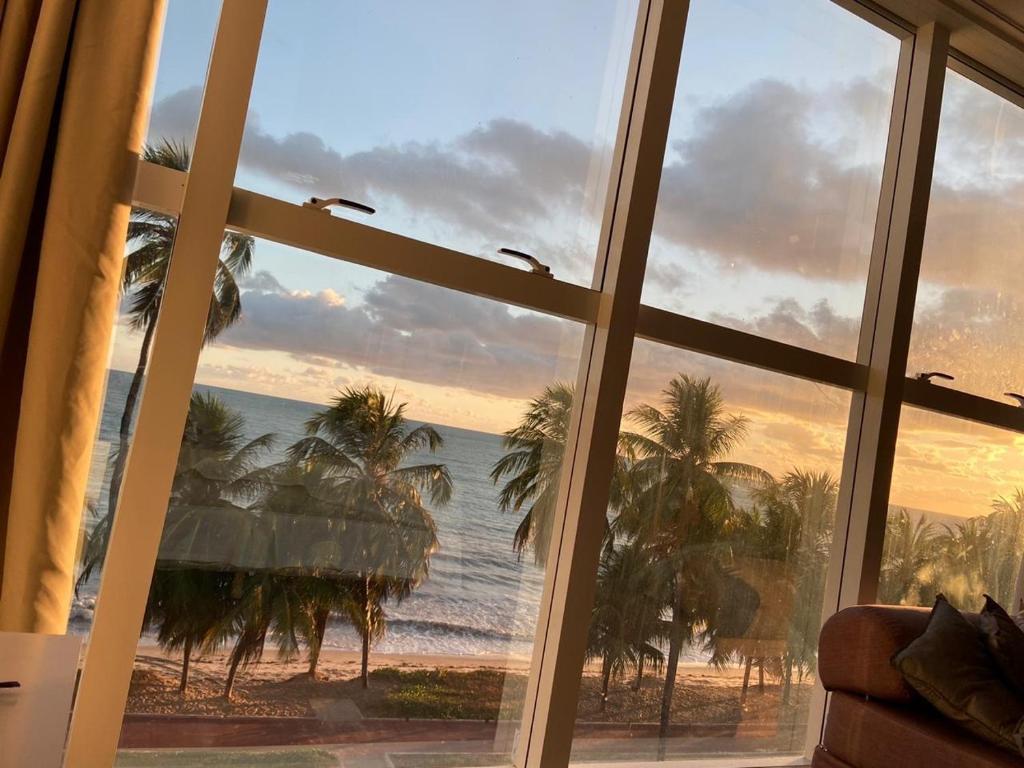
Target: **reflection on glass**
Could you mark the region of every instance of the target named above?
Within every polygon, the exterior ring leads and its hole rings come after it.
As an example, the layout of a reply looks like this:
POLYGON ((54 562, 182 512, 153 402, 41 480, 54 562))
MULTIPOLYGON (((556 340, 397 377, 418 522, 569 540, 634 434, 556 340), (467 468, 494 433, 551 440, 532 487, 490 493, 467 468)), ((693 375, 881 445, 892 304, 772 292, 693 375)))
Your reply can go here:
POLYGON ((563 382, 575 377, 583 329, 571 323, 266 242, 247 240, 254 270, 241 274, 224 259, 238 289, 236 320, 206 346, 201 357, 176 470, 121 737, 120 765, 295 765, 459 765, 473 754, 476 764, 508 764, 520 722, 572 392, 563 382), (250 715, 262 718, 254 732, 236 726, 250 715), (288 269, 274 269, 276 255, 288 269), (253 755, 273 747, 271 757, 253 755))
POLYGON ((996 400, 1006 391, 1024 391, 1024 369, 1020 329, 1024 323, 1019 245, 1024 237, 1024 109, 956 73, 947 70, 910 354, 908 361, 908 374, 939 369, 957 377, 952 386, 996 400))
POLYGON ((587 3, 515 2, 447 0, 425 3, 414 0, 376 4, 339 3, 328 0, 273 0, 269 6, 236 184, 285 200, 342 197, 375 207, 373 217, 336 208, 335 215, 353 217, 375 227, 521 267, 516 261, 496 254, 502 247, 528 252, 551 268, 556 279, 590 285, 636 16, 637 0, 595 0, 587 3))
MULTIPOLYGON (((122 280, 123 298, 114 330, 101 419, 93 448, 82 520, 82 531, 76 566, 75 593, 69 618, 69 632, 89 635, 112 517, 133 433, 135 418, 148 363, 150 346, 160 308, 163 282, 170 264, 177 223, 175 218, 135 207, 131 212, 125 252, 122 280)), ((173 159, 170 155, 148 147, 145 152, 151 161, 165 163, 173 159)))
POLYGON ((830 553, 849 399, 848 393, 645 342, 636 342, 601 562, 573 746, 574 762, 637 761, 707 757, 735 754, 794 754, 804 749, 826 574, 830 553))
POLYGON ((221 5, 220 0, 168 0, 164 23, 147 142, 157 144, 168 141, 191 149, 199 117, 199 109, 221 5))
POLYGON ((890 500, 879 588, 879 603, 931 606, 940 592, 962 610, 979 611, 986 593, 1008 608, 1018 609, 1024 587, 1024 460, 1024 442, 1020 435, 906 407, 902 411, 890 500))
POLYGON ((899 51, 899 41, 826 0, 799 0, 784 3, 744 0, 692 0, 690 8, 643 295, 644 303, 839 356, 855 356, 899 51))

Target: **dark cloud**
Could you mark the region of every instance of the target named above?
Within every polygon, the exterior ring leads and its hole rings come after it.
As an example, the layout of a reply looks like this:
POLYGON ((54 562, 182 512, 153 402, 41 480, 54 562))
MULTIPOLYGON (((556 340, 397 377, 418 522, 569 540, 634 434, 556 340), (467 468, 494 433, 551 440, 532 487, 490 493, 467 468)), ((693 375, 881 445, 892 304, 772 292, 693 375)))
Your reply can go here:
POLYGON ((749 317, 742 317, 721 313, 713 313, 709 319, 718 324, 827 354, 836 354, 836 350, 853 350, 857 348, 860 325, 860 318, 849 317, 838 314, 828 301, 820 300, 809 309, 804 308, 796 299, 787 298, 774 301, 766 313, 749 317))
MULTIPOLYGON (((812 119, 826 104, 827 97, 776 81, 766 79, 696 112, 692 135, 673 143, 663 172, 655 234, 677 245, 716 256, 725 263, 746 263, 764 270, 790 272, 808 276, 845 279, 864 277, 878 197, 880 170, 878 164, 853 164, 833 145, 812 134, 812 119)), ((868 114, 877 114, 880 100, 888 98, 880 89, 861 83, 841 91, 860 102, 870 102, 868 114)))
MULTIPOLYGON (((586 189, 603 154, 587 143, 563 131, 544 131, 511 119, 495 119, 446 142, 411 142, 384 145, 345 155, 311 132, 295 132, 282 137, 272 135, 263 128, 258 114, 250 113, 242 145, 241 164, 246 168, 295 187, 304 196, 341 196, 363 201, 385 210, 395 200, 419 221, 458 230, 458 242, 476 243, 481 250, 508 244, 536 252, 563 277, 589 278, 599 222, 589 218, 586 189)), ((193 134, 201 96, 199 88, 187 88, 155 104, 149 136, 185 138, 193 134)))
POLYGON ((463 386, 485 394, 529 398, 555 379, 574 374, 583 329, 552 318, 511 310, 508 306, 390 275, 375 286, 358 306, 348 306, 340 296, 329 291, 318 293, 246 291, 243 295, 243 318, 220 338, 219 343, 251 349, 285 351, 297 359, 319 365, 334 364, 362 368, 370 373, 438 385, 463 386))
MULTIPOLYGON (((733 269, 739 266, 816 278, 862 281, 866 273, 878 200, 881 157, 892 96, 880 81, 860 79, 818 91, 767 79, 692 110, 690 131, 670 145, 663 174, 655 233, 662 241, 733 269)), ((493 120, 448 141, 387 144, 345 155, 312 133, 300 132, 278 137, 263 130, 258 115, 250 114, 243 146, 243 165, 311 194, 347 196, 377 202, 384 198, 397 200, 418 219, 452 227, 485 247, 512 242, 550 252, 549 260, 575 273, 592 260, 593 236, 556 228, 578 226, 577 215, 596 159, 608 153, 562 131, 544 131, 510 119, 493 120)), ((977 87, 952 80, 946 94, 939 159, 955 169, 937 170, 929 219, 925 279, 946 285, 959 285, 970 268, 970 279, 990 288, 1024 274, 1024 270, 1008 270, 1024 238, 1024 112, 977 87), (1011 173, 1015 157, 1022 170, 1011 173)), ((202 95, 196 87, 170 95, 155 105, 150 136, 191 136, 202 95)), ((664 248, 654 249, 648 270, 651 284, 664 291, 678 291, 687 283, 686 256, 664 248)))
POLYGON ((263 292, 284 293, 285 289, 275 276, 265 270, 260 270, 242 278, 238 282, 241 289, 249 291, 263 292))
POLYGON ((166 139, 182 141, 191 146, 198 122, 202 98, 202 86, 192 86, 173 93, 157 101, 152 109, 148 134, 151 141, 166 139))

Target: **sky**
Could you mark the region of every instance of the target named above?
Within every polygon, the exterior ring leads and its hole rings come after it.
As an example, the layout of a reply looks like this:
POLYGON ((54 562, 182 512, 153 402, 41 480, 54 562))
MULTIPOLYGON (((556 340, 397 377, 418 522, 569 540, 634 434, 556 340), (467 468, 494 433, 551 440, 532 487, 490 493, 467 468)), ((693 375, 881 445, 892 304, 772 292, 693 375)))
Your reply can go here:
MULTIPOLYGON (((235 184, 296 203, 312 195, 348 197, 377 207, 375 216, 338 212, 374 226, 490 259, 504 246, 535 253, 560 279, 590 286, 636 7, 635 0, 394 1, 385 5, 321 0, 271 0, 235 184)), ((899 46, 898 40, 825 0, 692 0, 643 295, 644 302, 842 357, 855 356, 899 46)), ((415 418, 496 433, 512 427, 529 399, 554 380, 574 381, 583 330, 581 326, 259 240, 254 274, 244 282, 242 320, 202 352, 197 382, 323 403, 341 387, 372 381, 397 391, 415 418)), ((957 386, 992 397, 1024 386, 1018 300, 1024 271, 1010 267, 1024 239, 1024 111, 952 72, 947 80, 909 372, 937 368, 958 375, 957 386)), ((713 376, 732 411, 747 417, 750 431, 737 457, 779 473, 796 466, 840 472, 850 395, 828 388, 638 341, 625 406, 654 401, 676 372, 713 376)), ((993 497, 1024 486, 1024 469, 1017 437, 909 411, 902 422, 892 502, 961 516, 985 512, 993 497)), ((149 137, 191 140, 218 10, 214 0, 170 0, 149 137)), ((112 367, 133 369, 139 342, 121 326, 112 367)))

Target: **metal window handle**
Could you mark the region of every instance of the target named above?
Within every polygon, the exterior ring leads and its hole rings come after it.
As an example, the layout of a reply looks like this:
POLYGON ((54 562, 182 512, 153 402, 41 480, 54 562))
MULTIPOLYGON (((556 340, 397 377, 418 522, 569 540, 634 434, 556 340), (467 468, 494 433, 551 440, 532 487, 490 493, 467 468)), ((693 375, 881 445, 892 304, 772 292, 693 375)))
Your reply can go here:
POLYGON ((319 210, 329 214, 329 208, 333 206, 339 206, 348 208, 363 213, 370 215, 375 214, 376 210, 369 206, 359 202, 337 197, 324 199, 316 197, 312 197, 301 205, 304 207, 319 210))
POLYGON ((935 378, 951 381, 955 381, 955 377, 946 373, 938 371, 934 371, 930 372, 923 372, 916 375, 916 380, 931 383, 932 379, 935 378))
POLYGON ((21 687, 20 681, 0 681, 0 689, 16 689, 21 687))
POLYGON ((533 256, 524 252, 504 247, 497 250, 499 254, 515 257, 528 263, 531 268, 531 273, 540 275, 549 278, 553 278, 553 274, 548 266, 542 263, 533 256))
POLYGON ((1012 392, 1005 392, 1003 396, 1013 399, 1017 402, 1018 407, 1024 407, 1024 395, 1012 392))

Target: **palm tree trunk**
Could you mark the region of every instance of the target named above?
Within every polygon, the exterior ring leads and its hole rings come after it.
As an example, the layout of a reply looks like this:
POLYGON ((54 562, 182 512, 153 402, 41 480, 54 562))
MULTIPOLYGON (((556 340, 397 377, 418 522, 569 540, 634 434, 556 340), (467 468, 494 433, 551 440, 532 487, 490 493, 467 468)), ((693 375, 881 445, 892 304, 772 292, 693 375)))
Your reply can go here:
POLYGON ((364 625, 362 634, 361 663, 361 682, 363 690, 368 688, 368 662, 370 642, 372 615, 370 592, 371 588, 370 581, 370 576, 364 577, 364 625))
POLYGON ((787 659, 786 663, 786 667, 784 675, 783 691, 782 702, 784 705, 789 703, 791 695, 792 680, 793 672, 793 663, 791 659, 787 659))
POLYGON ((747 657, 745 663, 743 680, 742 685, 740 701, 741 705, 745 702, 747 696, 753 660, 751 657, 747 657))
POLYGON ((190 670, 190 660, 192 652, 193 638, 190 636, 185 639, 183 650, 183 660, 179 688, 179 693, 184 695, 188 686, 190 670))
POLYGON ((234 686, 239 665, 241 659, 241 655, 238 651, 237 645, 234 653, 232 653, 230 663, 229 672, 226 683, 224 694, 226 700, 231 701, 234 686))
POLYGON ((677 587, 677 593, 674 601, 669 640, 669 648, 660 714, 659 742, 659 754, 663 757, 664 739, 668 736, 672 705, 682 642, 682 602, 681 587, 677 587))
POLYGON ((324 607, 317 607, 314 612, 314 634, 313 641, 310 646, 309 675, 312 679, 316 679, 318 662, 324 640, 328 618, 330 612, 328 608, 324 607))
POLYGON ((641 689, 644 671, 645 655, 641 653, 637 665, 637 672, 633 686, 633 691, 638 691, 641 689))
POLYGON ((138 362, 127 393, 120 423, 118 447, 112 472, 108 496, 108 514, 112 514, 115 510, 127 457, 131 428, 135 407, 145 375, 149 352, 156 325, 155 316, 153 320, 147 324, 141 345, 138 362))
POLYGON ((605 711, 610 681, 611 665, 609 656, 605 655, 603 660, 602 669, 602 685, 599 711, 603 713, 605 711))

